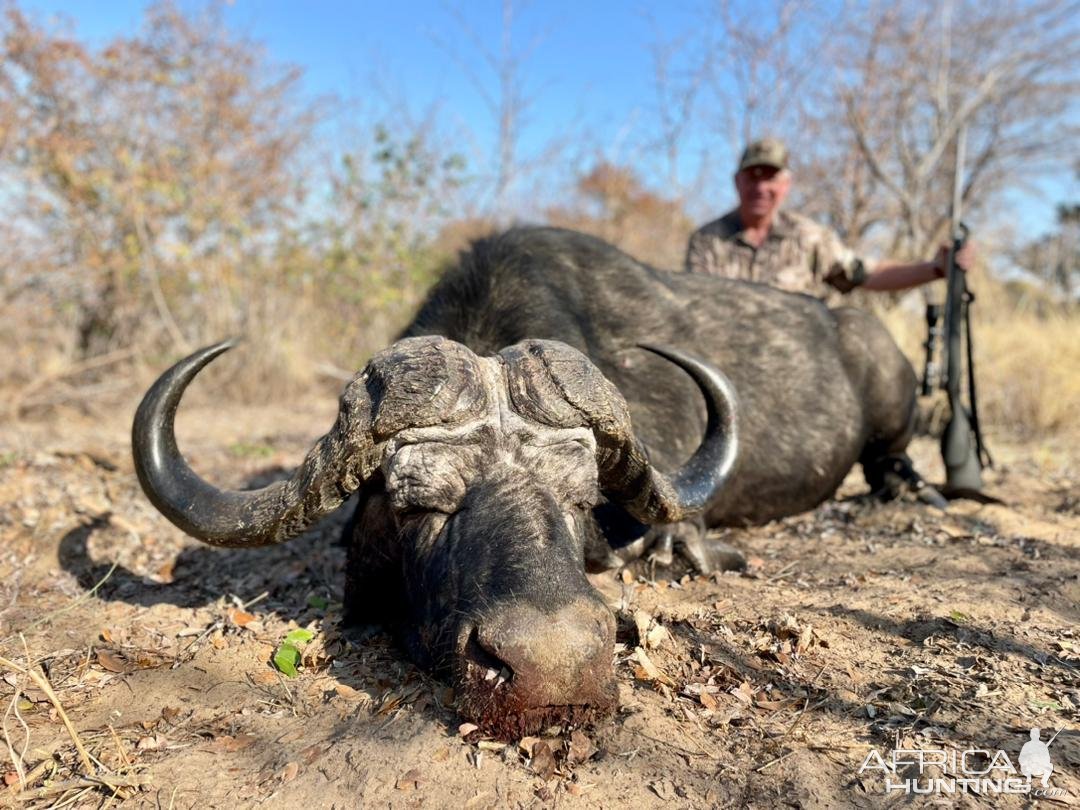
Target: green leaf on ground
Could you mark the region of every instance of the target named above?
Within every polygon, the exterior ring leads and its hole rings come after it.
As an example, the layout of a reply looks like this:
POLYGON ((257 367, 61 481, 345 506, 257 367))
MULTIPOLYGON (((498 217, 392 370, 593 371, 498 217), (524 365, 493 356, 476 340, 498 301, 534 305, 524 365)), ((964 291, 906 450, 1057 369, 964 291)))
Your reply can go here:
POLYGON ((314 633, 308 629, 298 628, 288 632, 284 640, 279 646, 272 659, 274 666, 289 678, 298 677, 298 667, 301 662, 300 647, 304 646, 314 638, 314 633))
POLYGON ((276 668, 288 677, 293 678, 298 676, 297 666, 300 664, 300 653, 298 649, 292 645, 283 642, 278 648, 273 657, 273 662, 276 668))
POLYGON ((314 633, 308 629, 298 628, 290 631, 285 637, 284 644, 296 646, 301 646, 306 644, 314 638, 314 633))

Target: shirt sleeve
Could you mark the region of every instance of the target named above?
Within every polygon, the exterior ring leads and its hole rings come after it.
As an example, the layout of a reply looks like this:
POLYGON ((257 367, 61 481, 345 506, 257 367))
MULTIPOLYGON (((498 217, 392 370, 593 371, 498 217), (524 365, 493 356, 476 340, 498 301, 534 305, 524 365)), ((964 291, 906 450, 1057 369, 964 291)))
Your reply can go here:
POLYGON ((708 252, 706 248, 707 238, 700 230, 690 236, 684 266, 685 273, 708 273, 708 252))
POLYGON ((842 293, 847 293, 864 283, 867 275, 866 264, 857 254, 842 242, 838 235, 830 229, 823 227, 821 238, 817 246, 815 260, 823 281, 829 284, 842 293))

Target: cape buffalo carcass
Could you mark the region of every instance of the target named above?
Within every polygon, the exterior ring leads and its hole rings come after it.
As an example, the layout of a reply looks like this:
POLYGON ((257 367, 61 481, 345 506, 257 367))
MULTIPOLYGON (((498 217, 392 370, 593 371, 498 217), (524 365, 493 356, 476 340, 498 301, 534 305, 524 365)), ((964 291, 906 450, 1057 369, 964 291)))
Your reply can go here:
POLYGON ((749 283, 654 270, 592 236, 552 228, 519 228, 476 243, 437 284, 400 340, 375 356, 343 392, 337 422, 288 479, 255 491, 223 491, 202 480, 188 467, 176 445, 172 423, 182 393, 201 368, 232 345, 225 342, 198 352, 167 371, 145 396, 134 421, 133 442, 138 477, 152 502, 187 534, 219 546, 260 546, 292 539, 359 490, 359 506, 348 528, 347 620, 389 620, 415 660, 452 679, 461 712, 490 733, 511 738, 561 722, 576 723, 611 709, 616 694, 612 665, 615 619, 586 579, 586 568, 614 566, 646 553, 663 565, 674 552, 701 572, 732 565, 732 550, 706 535, 706 527, 758 523, 811 508, 830 496, 857 461, 874 489, 916 478, 905 457, 915 409, 915 373, 882 325, 867 313, 749 283))

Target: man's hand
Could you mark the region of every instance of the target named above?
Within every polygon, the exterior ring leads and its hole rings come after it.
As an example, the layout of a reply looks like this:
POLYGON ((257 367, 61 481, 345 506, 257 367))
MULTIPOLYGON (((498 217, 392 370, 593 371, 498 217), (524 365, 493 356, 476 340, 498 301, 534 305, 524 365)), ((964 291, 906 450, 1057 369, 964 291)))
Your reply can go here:
MULTIPOLYGON (((973 266, 976 256, 974 246, 971 241, 966 241, 956 256, 957 267, 962 271, 966 272, 973 266)), ((940 246, 934 261, 934 265, 939 277, 943 278, 947 275, 950 249, 951 245, 947 244, 940 246)))

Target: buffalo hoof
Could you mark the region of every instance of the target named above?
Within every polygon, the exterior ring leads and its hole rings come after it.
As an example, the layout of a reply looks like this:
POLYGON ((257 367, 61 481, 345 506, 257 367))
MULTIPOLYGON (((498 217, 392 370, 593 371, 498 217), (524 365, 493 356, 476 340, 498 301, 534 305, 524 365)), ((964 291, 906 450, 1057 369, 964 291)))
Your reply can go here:
POLYGON ((921 502, 940 510, 945 511, 948 505, 948 501, 937 489, 930 485, 923 482, 922 486, 915 490, 916 496, 921 502))
POLYGON ((636 561, 647 564, 647 573, 652 577, 659 576, 676 578, 686 573, 707 574, 732 570, 744 570, 747 564, 745 555, 735 547, 715 537, 709 537, 708 531, 700 520, 690 520, 677 523, 655 526, 635 542, 620 549, 616 553, 623 563, 628 565, 636 561))
POLYGON ((699 574, 707 574, 728 571, 743 571, 747 566, 746 556, 737 548, 715 537, 702 536, 692 541, 684 542, 679 546, 679 552, 694 568, 699 574))
POLYGON ((899 500, 909 495, 913 496, 919 501, 934 508, 944 511, 949 503, 938 490, 926 482, 913 467, 909 459, 905 455, 887 457, 876 462, 871 469, 867 471, 867 477, 874 489, 873 494, 883 501, 899 500))

